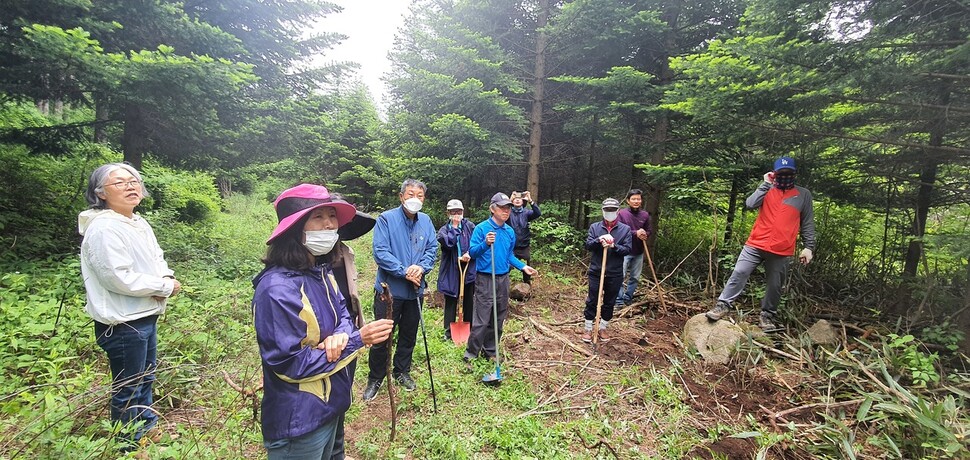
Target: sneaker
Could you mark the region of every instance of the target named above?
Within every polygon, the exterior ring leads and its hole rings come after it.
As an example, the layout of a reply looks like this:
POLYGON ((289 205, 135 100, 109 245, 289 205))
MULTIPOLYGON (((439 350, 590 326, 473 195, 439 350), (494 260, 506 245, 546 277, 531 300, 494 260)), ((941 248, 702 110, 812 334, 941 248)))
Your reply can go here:
POLYGON ((776 321, 775 315, 771 313, 762 311, 760 314, 760 318, 759 325, 763 332, 768 333, 776 332, 780 331, 784 329, 784 327, 780 326, 776 321))
POLYGON ((407 391, 412 391, 416 389, 416 384, 409 374, 403 373, 395 376, 395 381, 402 387, 407 391))
POLYGON ((601 342, 607 342, 611 339, 610 338, 606 330, 607 329, 600 329, 598 332, 598 341, 601 342))
POLYGON ((721 319, 732 312, 732 308, 729 303, 718 299, 714 308, 705 313, 706 317, 711 321, 717 321, 721 319))
POLYGON ((382 384, 382 380, 373 380, 369 379, 362 398, 364 402, 372 401, 376 396, 382 384))
POLYGON ((583 333, 582 340, 583 342, 590 343, 592 342, 592 338, 591 331, 588 330, 583 333))

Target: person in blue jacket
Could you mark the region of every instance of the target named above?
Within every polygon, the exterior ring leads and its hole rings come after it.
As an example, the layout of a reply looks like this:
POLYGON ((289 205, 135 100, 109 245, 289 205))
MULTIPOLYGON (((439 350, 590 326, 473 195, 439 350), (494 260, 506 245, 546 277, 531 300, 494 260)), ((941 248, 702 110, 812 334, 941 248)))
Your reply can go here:
MULTIPOLYGON (((407 391, 412 391, 417 387, 410 374, 413 350, 415 346, 421 311, 419 302, 426 286, 424 275, 432 269, 436 260, 438 248, 435 229, 428 215, 420 212, 428 189, 423 182, 408 178, 402 184, 399 195, 401 206, 385 211, 379 217, 373 234, 373 256, 378 267, 373 308, 376 319, 386 317, 387 307, 381 297, 382 283, 387 283, 393 298, 393 319, 398 332, 392 372, 397 383, 407 391)), ((369 367, 368 382, 363 394, 363 401, 369 401, 375 398, 386 376, 387 348, 383 343, 375 346, 370 350, 368 363, 369 367)))
POLYGON ((511 226, 506 224, 512 211, 512 202, 506 194, 498 192, 490 200, 490 208, 491 217, 476 226, 471 237, 469 254, 476 262, 475 290, 472 327, 463 359, 467 362, 483 355, 490 359, 496 357, 495 326, 500 337, 503 324, 508 312, 510 267, 514 267, 531 276, 537 275, 537 270, 518 259, 514 254, 515 234, 511 226), (494 264, 495 287, 498 315, 498 324, 494 324, 493 315, 493 287, 492 283, 493 265, 492 265, 494 251, 494 264))
POLYGON ((350 406, 352 379, 348 367, 366 348, 389 338, 394 323, 388 320, 375 321, 358 328, 354 325, 332 271, 334 248, 339 239, 337 229, 353 219, 356 209, 347 202, 332 198, 324 186, 302 184, 282 192, 274 204, 280 222, 267 241, 268 249, 264 259, 265 269, 254 278, 253 314, 263 373, 262 432, 269 459, 298 458, 330 459, 340 419, 350 406))
POLYGON ((461 284, 465 284, 462 302, 462 314, 464 322, 470 322, 472 318, 472 313, 476 268, 469 254, 471 235, 476 225, 464 217, 464 210, 462 202, 456 199, 451 199, 446 205, 449 221, 438 230, 437 239, 441 246, 441 252, 437 287, 444 297, 444 337, 446 341, 451 339, 451 333, 450 326, 456 319, 461 284), (464 280, 459 280, 460 275, 459 262, 463 267, 467 264, 464 280))
POLYGON ((598 337, 599 341, 604 342, 611 340, 606 330, 609 322, 612 318, 618 292, 623 282, 623 273, 624 257, 631 252, 633 232, 631 228, 618 220, 619 202, 613 198, 608 198, 602 202, 603 220, 593 223, 589 228, 585 246, 592 254, 588 274, 588 294, 584 307, 585 330, 582 340, 586 342, 592 342, 592 331, 596 314, 596 308, 599 301, 600 278, 603 268, 603 252, 607 250, 603 288, 603 300, 598 337))

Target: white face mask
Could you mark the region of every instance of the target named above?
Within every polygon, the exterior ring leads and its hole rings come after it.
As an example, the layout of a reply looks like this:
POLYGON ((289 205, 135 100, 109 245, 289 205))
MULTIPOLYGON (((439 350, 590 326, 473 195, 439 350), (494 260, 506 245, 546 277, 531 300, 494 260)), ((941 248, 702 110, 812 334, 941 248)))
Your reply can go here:
POLYGON ((317 231, 305 231, 305 241, 304 246, 315 256, 321 256, 329 253, 340 238, 336 230, 319 230, 317 231))
POLYGON ((418 213, 422 209, 423 203, 420 199, 416 198, 409 198, 403 202, 405 208, 409 213, 414 214, 418 213))
POLYGON ((611 222, 617 219, 618 213, 617 211, 603 211, 603 217, 607 222, 611 222))

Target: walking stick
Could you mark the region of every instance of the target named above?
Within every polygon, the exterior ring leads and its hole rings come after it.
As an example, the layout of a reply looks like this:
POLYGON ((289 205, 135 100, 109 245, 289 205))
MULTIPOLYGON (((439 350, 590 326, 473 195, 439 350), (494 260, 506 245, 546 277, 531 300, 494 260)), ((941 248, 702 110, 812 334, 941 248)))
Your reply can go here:
POLYGON ((423 310, 422 306, 423 294, 419 294, 418 297, 419 321, 422 333, 426 355, 430 382, 433 401, 434 413, 437 413, 436 393, 434 383, 428 344, 423 317, 423 310))
POLYGON ((598 344, 598 338, 599 326, 601 318, 601 311, 603 303, 604 295, 603 291, 604 287, 606 264, 608 252, 608 247, 604 246, 601 266, 598 297, 596 310, 596 314, 593 327, 593 335, 592 340, 594 352, 595 352, 598 344))
MULTIPOLYGON (((396 432, 396 407, 392 382, 392 363, 394 339, 393 329, 387 340, 387 344, 386 375, 387 380, 390 405, 391 419, 391 430, 389 443, 393 443, 396 432)), ((386 319, 393 320, 393 297, 386 282, 382 282, 381 285, 383 291, 380 297, 386 306, 386 319)))
POLYGON ((641 240, 644 248, 644 252, 647 258, 650 269, 657 288, 662 308, 664 312, 666 312, 666 308, 663 291, 658 279, 647 244, 646 240, 641 240))
POLYGON ((494 373, 486 374, 482 379, 483 384, 490 386, 497 386, 501 384, 503 378, 501 372, 500 338, 498 331, 498 326, 497 293, 495 267, 495 244, 493 243, 491 249, 491 267, 492 271, 491 276, 492 281, 493 317, 493 327, 496 353, 495 358, 496 367, 494 373))

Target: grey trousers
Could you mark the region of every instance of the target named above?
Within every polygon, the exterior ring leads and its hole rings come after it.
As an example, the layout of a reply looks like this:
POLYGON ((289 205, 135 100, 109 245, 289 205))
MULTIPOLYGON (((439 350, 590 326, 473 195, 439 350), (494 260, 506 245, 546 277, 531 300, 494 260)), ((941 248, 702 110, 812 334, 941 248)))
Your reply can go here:
MULTIPOLYGON (((496 355, 495 331, 494 326, 492 277, 491 273, 478 272, 475 281, 474 303, 471 328, 464 357, 468 359, 476 359, 483 353, 490 358, 496 355)), ((509 274, 495 275, 495 286, 497 298, 498 324, 497 323, 499 337, 501 337, 504 323, 508 313, 509 297, 509 274)))
POLYGON ((745 245, 739 256, 733 271, 718 299, 731 304, 740 296, 751 274, 759 264, 764 263, 766 283, 765 295, 761 303, 761 310, 773 315, 777 313, 777 308, 781 301, 782 287, 788 268, 790 257, 771 253, 745 245))

